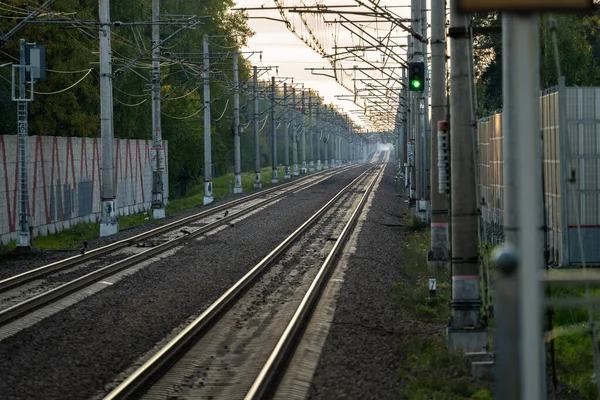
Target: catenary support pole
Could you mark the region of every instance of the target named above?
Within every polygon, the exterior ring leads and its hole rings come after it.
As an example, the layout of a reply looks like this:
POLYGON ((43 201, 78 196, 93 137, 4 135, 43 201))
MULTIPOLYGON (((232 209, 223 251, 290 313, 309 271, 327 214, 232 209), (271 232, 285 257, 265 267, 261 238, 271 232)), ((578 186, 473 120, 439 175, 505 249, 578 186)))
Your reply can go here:
POLYGON ((255 65, 253 68, 253 102, 254 106, 253 109, 254 113, 253 118, 254 133, 255 149, 255 173, 254 188, 262 188, 261 173, 260 145, 259 132, 259 113, 258 90, 258 70, 255 65))
POLYGON ((233 126, 234 134, 234 183, 233 192, 237 194, 243 192, 241 176, 241 154, 240 131, 240 102, 239 71, 238 63, 239 59, 239 52, 233 52, 233 78, 234 100, 234 122, 233 126))
POLYGON ((275 77, 273 76, 271 80, 271 102, 272 136, 272 183, 279 183, 278 174, 277 146, 277 144, 276 106, 275 83, 275 77))
POLYGON ((289 151, 289 127, 290 123, 289 112, 289 105, 288 98, 287 83, 284 82, 283 89, 283 124, 284 146, 285 156, 284 160, 285 164, 285 168, 284 179, 291 179, 290 163, 289 151))
POLYGON ((152 0, 152 40, 151 44, 152 50, 152 70, 151 74, 152 92, 152 112, 153 144, 152 171, 153 175, 152 196, 152 219, 161 219, 165 218, 164 191, 164 184, 165 158, 162 138, 161 121, 161 78, 160 49, 160 9, 159 0, 152 0))
POLYGON ((19 233, 17 243, 18 249, 29 249, 31 246, 31 235, 29 229, 29 214, 28 177, 28 102, 26 98, 26 48, 24 39, 20 39, 20 55, 19 78, 19 98, 17 103, 18 109, 18 116, 19 170, 19 233))
MULTIPOLYGON (((328 169, 329 167, 329 157, 328 159, 329 153, 328 155, 329 149, 329 141, 330 133, 325 133, 323 137, 324 147, 325 152, 324 156, 324 169, 328 169)), ((327 127, 327 131, 331 130, 329 129, 331 128, 327 127)))
POLYGON ((100 236, 104 237, 118 233, 118 216, 116 206, 116 195, 114 177, 114 167, 113 148, 114 142, 112 76, 111 47, 111 33, 109 0, 101 0, 99 4, 99 17, 100 79, 101 114, 100 118, 101 126, 102 159, 101 168, 101 201, 102 213, 100 225, 100 236))
POLYGON ((448 345, 451 350, 461 349, 466 352, 483 351, 487 345, 487 333, 481 322, 480 315, 481 300, 479 292, 478 231, 474 147, 474 141, 472 135, 471 102, 464 99, 471 99, 470 84, 470 75, 469 40, 468 17, 458 13, 455 7, 451 7, 451 20, 449 32, 451 39, 451 113, 450 128, 451 148, 452 244, 452 305, 453 313, 448 329, 448 345))
POLYGON ((309 89, 308 96, 308 136, 310 155, 309 168, 309 172, 314 172, 314 161, 313 163, 314 158, 313 135, 314 131, 312 123, 312 95, 309 89))
POLYGON ((298 120, 299 116, 296 110, 296 92, 295 87, 292 87, 292 101, 294 113, 293 118, 292 141, 293 175, 297 177, 300 173, 298 163, 298 143, 299 139, 298 130, 298 120))
POLYGON ((429 261, 437 263, 437 267, 446 265, 439 265, 449 260, 449 234, 447 192, 439 192, 438 174, 438 157, 437 128, 438 122, 446 119, 446 99, 445 70, 446 61, 445 30, 446 11, 445 0, 431 0, 431 13, 432 17, 431 30, 432 39, 431 86, 432 103, 431 136, 430 140, 431 146, 430 158, 431 190, 431 249, 429 261))
POLYGON ((306 151, 306 130, 305 115, 306 111, 305 106, 305 93, 304 88, 301 93, 301 107, 302 109, 301 114, 302 144, 301 142, 302 161, 301 174, 307 174, 306 151))
POLYGON ((316 113, 316 117, 317 123, 319 126, 319 130, 317 134, 316 133, 317 145, 317 150, 316 157, 317 161, 316 168, 317 172, 322 170, 321 161, 321 142, 323 133, 321 125, 320 116, 319 104, 317 104, 316 113))
POLYGON ((210 62, 209 55, 208 36, 205 34, 203 42, 204 69, 203 73, 204 81, 204 135, 204 184, 205 188, 204 193, 203 204, 206 205, 212 203, 214 199, 212 187, 212 168, 211 145, 211 136, 210 95, 210 62))

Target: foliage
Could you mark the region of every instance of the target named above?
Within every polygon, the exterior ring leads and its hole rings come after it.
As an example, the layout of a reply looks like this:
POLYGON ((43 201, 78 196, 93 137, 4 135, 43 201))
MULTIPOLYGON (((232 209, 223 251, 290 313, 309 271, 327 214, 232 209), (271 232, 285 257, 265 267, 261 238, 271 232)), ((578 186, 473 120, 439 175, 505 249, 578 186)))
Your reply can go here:
MULTIPOLYGON (((556 369, 557 377, 560 382, 566 384, 570 389, 575 391, 586 399, 597 399, 597 393, 593 367, 592 339, 588 327, 588 311, 584 308, 553 309, 552 318, 555 337, 554 341, 556 369)), ((553 298, 584 298, 586 292, 580 287, 552 287, 549 294, 553 298)), ((600 288, 596 287, 590 290, 592 298, 600 295, 600 288)), ((597 322, 600 317, 600 310, 594 310, 594 318, 597 322)))
MULTIPOLYGON (((253 33, 248 26, 246 14, 229 11, 234 4, 232 0, 209 0, 201 2, 184 2, 180 0, 162 0, 161 12, 165 20, 174 19, 166 15, 195 15, 201 23, 190 29, 183 29, 162 45, 163 108, 162 125, 163 139, 169 141, 170 182, 176 186, 170 191, 175 195, 185 193, 186 187, 199 179, 203 164, 203 120, 201 91, 202 57, 202 40, 205 34, 213 35, 210 45, 212 51, 239 49, 253 33)), ((0 64, 17 61, 19 50, 19 37, 46 46, 47 80, 36 84, 35 92, 55 92, 68 87, 81 78, 90 67, 94 71, 73 89, 51 95, 37 95, 30 106, 30 134, 89 137, 98 137, 100 133, 99 109, 98 36, 97 24, 98 2, 94 0, 59 0, 51 7, 55 18, 77 20, 74 24, 51 23, 27 24, 0 48, 0 64)), ((151 99, 149 89, 151 24, 123 25, 112 28, 112 57, 115 138, 150 139, 152 130, 151 117, 151 99)), ((225 171, 233 161, 227 159, 228 148, 232 146, 231 117, 215 121, 230 102, 231 92, 229 78, 232 73, 231 57, 213 56, 211 62, 219 62, 218 69, 222 74, 214 74, 211 84, 213 162, 217 171, 225 171)), ((151 0, 133 0, 125 2, 111 1, 111 21, 148 22, 151 16, 151 0)), ((21 0, 6 0, 0 21, 0 32, 5 33, 26 13, 21 0)), ((10 100, 10 68, 1 68, 0 105, 12 115, 16 115, 14 103, 10 100)), ((180 21, 161 25, 161 38, 165 39, 184 26, 180 21)), ((0 125, 0 134, 14 134, 16 126, 13 118, 6 118, 0 125)), ((246 80, 249 75, 249 63, 241 62, 240 77, 246 80)), ((46 13, 37 19, 51 18, 46 13)))
MULTIPOLYGON (((556 61, 550 23, 550 19, 555 19, 558 27, 556 32, 561 72, 565 77, 567 85, 574 86, 600 85, 600 41, 597 34, 600 27, 600 15, 589 14, 561 14, 555 15, 541 14, 539 19, 540 33, 540 85, 542 89, 557 85, 556 61)), ((479 108, 479 116, 485 116, 502 108, 502 35, 498 32, 482 35, 477 35, 474 40, 475 69, 479 108)), ((497 13, 474 14, 473 21, 473 27, 501 27, 501 16, 497 13)))
POLYGON ((403 279, 394 286, 393 297, 414 320, 405 320, 404 324, 413 328, 402 334, 401 355, 402 359, 398 373, 402 383, 402 389, 397 397, 405 400, 446 399, 491 399, 491 393, 487 384, 472 379, 463 354, 449 352, 444 342, 442 333, 450 316, 450 309, 449 305, 451 294, 449 271, 439 270, 437 274, 437 293, 435 298, 430 298, 428 288, 427 257, 430 246, 430 231, 411 232, 402 245, 401 254, 401 272, 403 279))

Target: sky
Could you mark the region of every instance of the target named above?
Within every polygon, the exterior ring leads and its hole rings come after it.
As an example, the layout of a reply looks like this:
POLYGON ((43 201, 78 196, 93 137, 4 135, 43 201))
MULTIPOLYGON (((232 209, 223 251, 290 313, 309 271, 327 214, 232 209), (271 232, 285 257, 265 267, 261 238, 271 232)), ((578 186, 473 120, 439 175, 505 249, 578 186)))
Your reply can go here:
MULTIPOLYGON (((346 111, 360 109, 351 102, 345 99, 338 99, 334 95, 350 95, 350 92, 335 82, 334 78, 313 75, 304 68, 319 68, 323 67, 330 68, 329 62, 307 46, 303 42, 287 29, 283 22, 255 18, 265 16, 276 18, 281 18, 277 10, 271 11, 249 11, 249 24, 256 34, 250 40, 244 51, 262 51, 262 65, 256 55, 251 58, 252 65, 278 66, 278 75, 284 77, 294 77, 294 81, 304 83, 306 87, 318 90, 319 94, 324 98, 327 104, 332 102, 346 111)), ((275 7, 274 0, 237 0, 237 7, 275 7)), ((321 0, 317 2, 328 5, 345 4, 354 4, 354 0, 321 0)), ((388 4, 392 5, 410 4, 410 0, 384 0, 379 4, 383 5, 388 4)), ((301 0, 294 1, 286 0, 286 4, 302 4, 301 0)), ((304 4, 311 5, 317 0, 304 0, 304 4)), ((353 118, 358 124, 359 120, 354 113, 353 118)), ((409 15, 410 9, 402 13, 409 15)))

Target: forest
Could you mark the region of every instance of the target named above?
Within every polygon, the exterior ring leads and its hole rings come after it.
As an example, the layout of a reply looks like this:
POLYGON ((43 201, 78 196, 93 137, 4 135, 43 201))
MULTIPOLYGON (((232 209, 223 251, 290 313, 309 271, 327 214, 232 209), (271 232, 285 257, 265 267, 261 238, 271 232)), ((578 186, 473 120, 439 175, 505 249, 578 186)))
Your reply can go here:
MULTIPOLYGON (((209 35, 211 70, 211 127, 213 168, 216 176, 233 170, 233 53, 241 50, 253 33, 243 12, 230 11, 235 5, 234 0, 207 0, 201 1, 161 0, 161 72, 162 76, 161 105, 163 140, 168 141, 171 197, 181 196, 202 178, 203 158, 203 36, 209 35), (190 20, 199 22, 191 27, 190 20)), ((98 0, 58 0, 0 46, 0 65, 18 62, 20 39, 45 45, 47 78, 35 85, 35 99, 29 107, 29 135, 100 137, 99 100, 98 0)), ((127 1, 111 1, 113 90, 115 137, 123 139, 150 139, 152 134, 150 78, 152 0, 131 0, 127 1)), ((241 133, 242 171, 254 170, 254 137, 251 122, 253 114, 252 93, 252 69, 249 54, 241 53, 239 59, 240 101, 241 133)), ((270 76, 275 75, 275 70, 259 73, 259 105, 261 166, 270 165, 271 101, 270 76)), ((16 104, 10 99, 11 70, 10 66, 0 69, 0 105, 4 117, 0 121, 0 135, 16 133, 16 104)), ((4 35, 29 12, 27 0, 2 0, 0 4, 0 34, 4 35)), ((283 102, 279 100, 275 110, 277 117, 276 125, 280 128, 283 102)), ((283 139, 278 139, 279 163, 283 161, 283 139)), ((260 63, 259 54, 253 54, 252 63, 260 63)), ((277 96, 281 100, 282 83, 278 83, 277 96)), ((324 107, 315 92, 313 101, 324 107)))
MULTIPOLYGON (((544 13, 539 17, 540 47, 540 86, 541 90, 556 86, 558 82, 553 37, 552 21, 555 21, 556 30, 555 32, 561 71, 565 77, 567 86, 600 86, 600 38, 598 34, 600 30, 600 16, 596 13, 549 14, 544 13)), ((477 81, 478 102, 479 106, 478 113, 479 117, 485 117, 502 108, 502 36, 501 31, 502 19, 500 13, 474 14, 473 21, 473 27, 498 28, 490 33, 475 35, 474 42, 475 69, 477 81)))

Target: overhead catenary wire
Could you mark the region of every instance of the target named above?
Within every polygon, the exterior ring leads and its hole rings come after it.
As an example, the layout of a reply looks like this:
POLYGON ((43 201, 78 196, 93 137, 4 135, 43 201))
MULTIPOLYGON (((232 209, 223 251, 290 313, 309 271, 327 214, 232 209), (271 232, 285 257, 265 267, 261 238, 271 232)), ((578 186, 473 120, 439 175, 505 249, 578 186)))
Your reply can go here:
POLYGON ((147 101, 147 99, 143 99, 141 102, 134 104, 128 104, 123 102, 119 100, 115 97, 113 97, 114 101, 115 101, 120 104, 124 106, 131 107, 135 107, 139 106, 143 104, 147 101))

